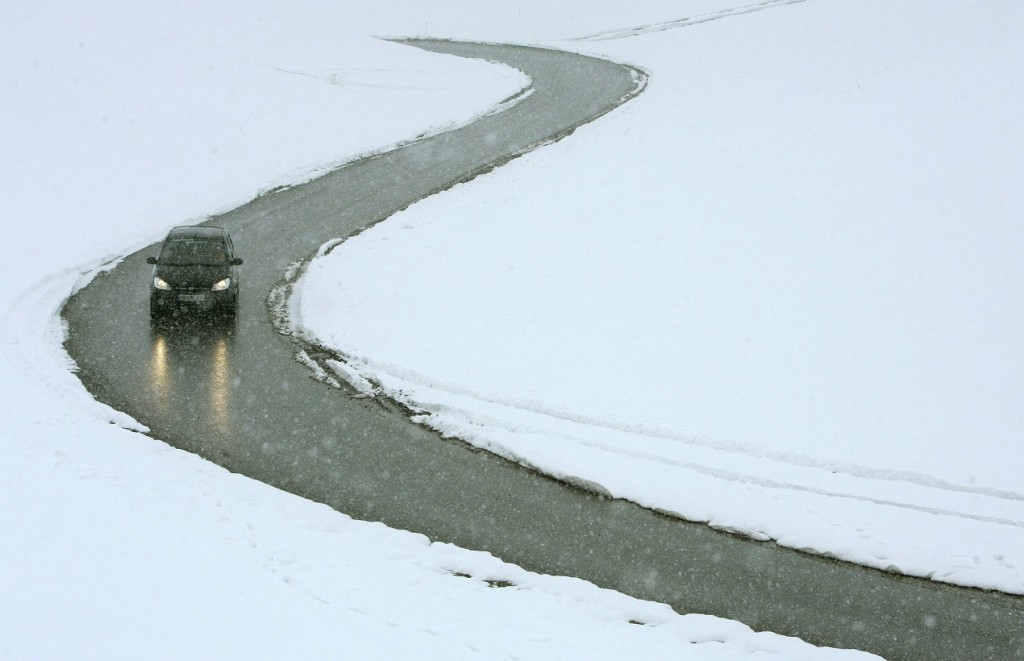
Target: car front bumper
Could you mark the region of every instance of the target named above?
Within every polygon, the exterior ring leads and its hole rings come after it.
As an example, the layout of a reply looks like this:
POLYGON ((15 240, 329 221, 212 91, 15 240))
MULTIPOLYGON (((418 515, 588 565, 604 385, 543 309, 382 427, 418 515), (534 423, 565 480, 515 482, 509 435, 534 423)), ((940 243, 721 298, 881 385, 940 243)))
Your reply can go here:
POLYGON ((150 294, 151 310, 169 311, 176 310, 202 312, 208 312, 234 309, 237 293, 234 288, 223 291, 201 290, 163 290, 151 288, 150 294))

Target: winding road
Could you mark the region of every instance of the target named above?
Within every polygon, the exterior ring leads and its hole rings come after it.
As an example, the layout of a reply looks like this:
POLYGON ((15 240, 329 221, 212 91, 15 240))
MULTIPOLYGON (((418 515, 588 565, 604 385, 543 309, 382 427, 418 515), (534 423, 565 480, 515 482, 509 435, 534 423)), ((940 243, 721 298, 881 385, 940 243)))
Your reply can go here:
POLYGON ((150 427, 152 436, 258 480, 326 504, 359 519, 374 520, 468 548, 484 550, 536 572, 571 575, 642 598, 666 602, 681 612, 711 613, 824 645, 865 649, 893 658, 1024 659, 1024 599, 901 577, 743 539, 574 488, 415 425, 397 404, 355 398, 312 379, 309 369, 295 360, 299 342, 275 331, 266 301, 291 264, 309 258, 324 242, 354 234, 417 201, 498 166, 524 152, 563 137, 641 92, 645 75, 630 67, 586 56, 532 47, 410 40, 409 44, 437 52, 502 62, 526 72, 534 91, 509 108, 468 125, 356 161, 302 186, 274 191, 208 222, 228 228, 244 261, 243 299, 234 325, 187 323, 151 327, 147 307, 150 248, 134 253, 72 297, 62 312, 69 327, 67 347, 87 388, 99 399, 150 427))

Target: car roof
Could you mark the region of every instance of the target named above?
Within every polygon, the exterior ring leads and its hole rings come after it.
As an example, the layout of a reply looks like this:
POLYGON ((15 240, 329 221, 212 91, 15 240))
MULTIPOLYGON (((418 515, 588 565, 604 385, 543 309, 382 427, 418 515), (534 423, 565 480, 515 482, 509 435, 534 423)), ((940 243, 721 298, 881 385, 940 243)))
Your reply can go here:
POLYGON ((227 237, 228 233, 223 228, 210 226, 180 226, 170 230, 167 237, 168 239, 191 238, 198 239, 202 238, 209 239, 227 237))

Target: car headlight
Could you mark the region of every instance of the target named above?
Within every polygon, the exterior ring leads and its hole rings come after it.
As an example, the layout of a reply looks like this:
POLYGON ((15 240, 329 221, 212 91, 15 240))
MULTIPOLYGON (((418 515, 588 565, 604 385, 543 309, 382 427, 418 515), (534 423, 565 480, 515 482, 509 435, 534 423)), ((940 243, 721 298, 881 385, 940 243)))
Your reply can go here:
POLYGON ((231 278, 226 278, 220 281, 219 281, 212 286, 212 291, 222 291, 227 290, 231 283, 231 278))
POLYGON ((154 277, 153 284, 156 289, 165 290, 170 290, 171 288, 169 284, 160 277, 154 277))

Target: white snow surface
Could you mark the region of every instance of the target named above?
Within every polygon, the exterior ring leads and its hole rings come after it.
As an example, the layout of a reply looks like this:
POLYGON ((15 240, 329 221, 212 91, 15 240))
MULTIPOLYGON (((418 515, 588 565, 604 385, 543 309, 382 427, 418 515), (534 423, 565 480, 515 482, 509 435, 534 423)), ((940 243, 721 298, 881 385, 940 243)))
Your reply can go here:
MULTIPOLYGON (((493 37, 486 26, 532 28, 538 38, 675 19, 675 3, 651 3, 641 11, 619 2, 597 17, 582 3, 504 7, 475 13, 469 3, 397 3, 354 7, 322 2, 143 3, 113 0, 98 6, 45 0, 6 7, 0 29, 4 102, 0 108, 0 209, 5 235, 0 244, 0 485, 0 657, 16 659, 115 658, 746 658, 839 658, 861 654, 825 649, 706 615, 684 615, 571 578, 534 575, 494 558, 349 517, 229 472, 142 434, 138 423, 94 401, 72 373, 57 311, 70 292, 119 256, 159 238, 167 228, 231 207, 273 186, 295 183, 353 157, 484 113, 526 83, 523 76, 506 68, 427 53, 371 37, 383 34, 493 37)), ((715 11, 715 3, 693 2, 694 11, 715 11)))
MULTIPOLYGON (((874 567, 960 584, 1024 594, 1024 191, 1024 87, 1024 5, 1012 2, 961 3, 948 0, 839 0, 772 3, 753 13, 724 3, 670 16, 635 17, 600 29, 568 29, 551 45, 610 56, 650 71, 650 88, 638 98, 572 136, 447 193, 427 199, 315 260, 304 275, 292 313, 296 329, 334 347, 348 366, 389 394, 423 410, 423 423, 559 478, 721 528, 874 567)), ((525 38, 512 24, 496 38, 525 38)))

